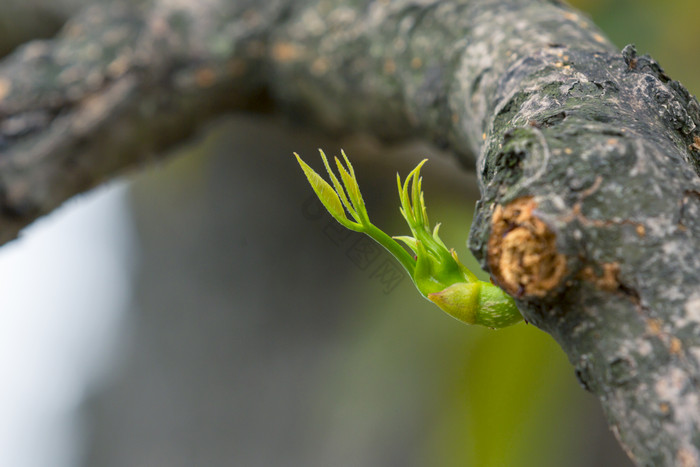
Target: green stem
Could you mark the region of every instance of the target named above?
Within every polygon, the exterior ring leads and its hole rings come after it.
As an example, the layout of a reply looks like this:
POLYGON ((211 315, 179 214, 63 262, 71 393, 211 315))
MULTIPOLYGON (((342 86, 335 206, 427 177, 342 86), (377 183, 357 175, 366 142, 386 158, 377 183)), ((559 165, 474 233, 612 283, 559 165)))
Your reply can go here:
POLYGON ((409 274, 413 278, 416 263, 414 259, 405 248, 385 233, 370 223, 371 224, 366 225, 364 232, 387 250, 399 261, 409 274))

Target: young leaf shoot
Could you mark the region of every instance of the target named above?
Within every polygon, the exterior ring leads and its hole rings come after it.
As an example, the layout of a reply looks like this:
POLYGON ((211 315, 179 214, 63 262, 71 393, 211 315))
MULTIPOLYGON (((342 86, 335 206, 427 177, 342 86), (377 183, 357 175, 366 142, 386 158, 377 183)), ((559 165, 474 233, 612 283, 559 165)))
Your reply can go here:
POLYGON ((493 328, 501 328, 515 324, 522 319, 513 299, 497 286, 480 280, 460 262, 454 249, 448 249, 439 237, 439 222, 431 231, 423 195, 420 171, 427 158, 411 171, 403 182, 397 173, 397 183, 401 205, 400 211, 410 228, 412 235, 391 237, 370 222, 353 168, 345 153, 341 151, 343 161, 334 158, 340 179, 335 175, 324 153, 320 151, 321 157, 330 179, 332 186, 305 163, 298 154, 293 153, 317 196, 328 211, 339 223, 348 229, 364 233, 388 250, 404 267, 421 294, 454 318, 468 324, 477 324, 493 328), (409 253, 398 241, 403 242, 414 254, 409 253))

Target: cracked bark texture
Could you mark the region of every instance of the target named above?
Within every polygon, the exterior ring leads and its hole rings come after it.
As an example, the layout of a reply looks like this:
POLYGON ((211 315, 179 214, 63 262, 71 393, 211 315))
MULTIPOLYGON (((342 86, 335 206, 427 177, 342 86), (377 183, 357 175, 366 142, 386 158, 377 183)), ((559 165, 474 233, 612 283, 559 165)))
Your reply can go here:
POLYGON ((468 244, 497 282, 517 298, 525 319, 553 335, 567 353, 583 386, 599 397, 617 437, 637 465, 700 465, 700 136, 700 105, 680 84, 670 79, 655 61, 628 46, 620 53, 587 18, 560 2, 540 0, 402 1, 201 1, 156 0, 113 3, 83 9, 53 39, 28 43, 0 62, 0 242, 14 238, 20 229, 64 200, 154 156, 191 135, 203 122, 225 111, 275 109, 295 119, 337 134, 365 131, 385 141, 421 137, 453 153, 468 166, 476 166, 482 194, 468 244))

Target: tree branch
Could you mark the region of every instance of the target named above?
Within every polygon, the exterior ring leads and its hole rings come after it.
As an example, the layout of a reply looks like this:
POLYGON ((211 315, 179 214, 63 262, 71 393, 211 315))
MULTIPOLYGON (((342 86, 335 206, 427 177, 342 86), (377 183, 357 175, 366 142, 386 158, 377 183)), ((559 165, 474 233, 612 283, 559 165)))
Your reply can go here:
POLYGON ((186 138, 212 117, 226 111, 264 107, 266 101, 261 77, 263 44, 260 39, 283 11, 274 1, 252 10, 244 4, 213 1, 194 3, 190 10, 178 8, 170 2, 157 2, 149 5, 113 4, 90 7, 69 22, 54 40, 30 42, 0 63, 0 244, 14 238, 22 227, 61 204, 64 200, 153 157, 186 138))
POLYGON ((483 195, 470 236, 470 247, 501 286, 516 297, 527 320, 553 335, 568 354, 582 384, 600 398, 614 432, 638 465, 700 465, 700 159, 700 105, 680 84, 669 79, 655 61, 628 47, 620 54, 585 17, 555 0, 395 1, 270 1, 265 4, 208 0, 188 9, 175 0, 164 0, 140 5, 94 8, 83 12, 52 41, 29 44, 0 64, 0 136, 0 240, 7 241, 23 226, 71 196, 183 139, 205 120, 220 112, 260 105, 259 95, 268 92, 275 107, 294 117, 335 132, 367 131, 384 140, 422 137, 452 151, 467 164, 476 163, 483 195))

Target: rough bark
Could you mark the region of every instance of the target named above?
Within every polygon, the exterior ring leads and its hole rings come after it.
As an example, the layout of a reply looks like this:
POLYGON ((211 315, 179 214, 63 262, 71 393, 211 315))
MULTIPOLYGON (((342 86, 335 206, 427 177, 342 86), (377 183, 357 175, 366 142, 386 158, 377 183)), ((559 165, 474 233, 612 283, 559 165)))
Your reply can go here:
POLYGON ((153 157, 174 144, 183 141, 210 118, 226 111, 266 107, 261 77, 263 38, 284 10, 273 1, 250 11, 244 2, 211 1, 205 2, 124 2, 90 7, 68 22, 54 40, 28 42, 0 63, 0 244, 14 238, 22 227, 61 204, 64 200, 153 157))
POLYGON ((700 465, 700 254, 700 105, 680 84, 668 78, 656 62, 628 47, 618 52, 589 20, 558 1, 532 0, 415 1, 310 1, 230 2, 215 0, 192 3, 165 0, 128 6, 97 7, 82 12, 52 41, 30 43, 0 64, 0 241, 8 241, 23 226, 71 196, 185 138, 207 118, 220 112, 260 105, 259 95, 266 93, 277 110, 337 133, 364 131, 386 140, 421 137, 453 152, 467 164, 477 164, 482 193, 469 245, 498 283, 515 296, 526 319, 554 336, 566 351, 582 384, 600 398, 615 434, 638 465, 700 465))

